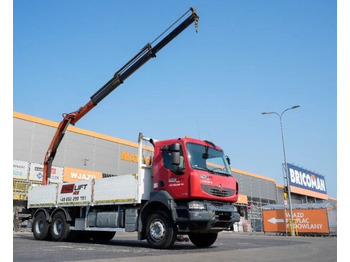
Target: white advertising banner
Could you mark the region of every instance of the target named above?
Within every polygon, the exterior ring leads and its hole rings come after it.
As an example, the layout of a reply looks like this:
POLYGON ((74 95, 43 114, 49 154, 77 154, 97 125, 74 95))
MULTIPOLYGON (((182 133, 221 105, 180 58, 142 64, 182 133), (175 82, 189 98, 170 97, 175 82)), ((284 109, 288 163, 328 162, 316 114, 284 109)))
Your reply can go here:
POLYGON ((26 180, 28 179, 29 167, 29 162, 16 160, 13 160, 13 178, 16 179, 22 179, 26 180))
MULTIPOLYGON (((40 181, 41 183, 43 176, 43 164, 35 163, 30 163, 29 180, 36 181, 40 181)), ((51 171, 51 177, 49 178, 49 182, 52 183, 61 183, 63 178, 63 169, 62 167, 58 167, 52 166, 51 171)))
POLYGON ((62 183, 63 179, 63 175, 64 169, 63 167, 52 167, 51 170, 51 177, 49 178, 49 182, 52 183, 62 183))

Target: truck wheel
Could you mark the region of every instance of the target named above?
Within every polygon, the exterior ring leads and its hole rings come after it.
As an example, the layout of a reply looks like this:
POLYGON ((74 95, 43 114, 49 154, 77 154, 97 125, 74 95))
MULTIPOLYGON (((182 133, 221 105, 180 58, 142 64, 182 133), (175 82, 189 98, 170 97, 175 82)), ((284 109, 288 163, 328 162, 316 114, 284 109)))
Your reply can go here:
POLYGON ((176 227, 173 222, 166 213, 160 211, 150 215, 147 221, 146 232, 147 241, 153 248, 162 249, 170 248, 175 242, 177 236, 177 232, 176 227))
POLYGON ((67 239, 69 234, 69 225, 66 220, 65 214, 62 212, 58 212, 53 216, 52 221, 50 228, 50 234, 53 241, 63 241, 67 239))
POLYGON ((191 241, 196 247, 201 248, 206 248, 212 245, 216 240, 217 239, 218 233, 189 233, 189 237, 191 241))
POLYGON ((49 224, 44 213, 45 212, 39 212, 34 218, 33 224, 32 227, 33 234, 36 240, 44 240, 48 239, 49 235, 49 224))
POLYGON ((96 242, 107 242, 113 239, 115 235, 116 232, 108 231, 99 231, 95 232, 91 232, 92 235, 92 239, 96 242))

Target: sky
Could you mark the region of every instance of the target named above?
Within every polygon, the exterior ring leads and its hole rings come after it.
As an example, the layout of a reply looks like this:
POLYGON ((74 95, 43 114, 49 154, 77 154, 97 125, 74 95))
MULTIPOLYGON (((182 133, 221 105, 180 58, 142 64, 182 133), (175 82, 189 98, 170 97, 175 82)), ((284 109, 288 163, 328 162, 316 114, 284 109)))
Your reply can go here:
POLYGON ((161 50, 155 58, 151 59, 77 123, 77 127, 136 142, 139 132, 159 140, 187 136, 211 141, 222 147, 231 160, 231 167, 275 179, 276 183, 283 184, 282 164, 284 160, 279 119, 277 115, 261 115, 262 112, 281 112, 295 105, 301 105, 296 109, 287 111, 283 116, 283 124, 287 162, 325 176, 328 196, 337 198, 337 0, 300 0, 282 1, 278 0, 224 1, 164 1, 158 0, 140 1, 96 0, 54 1, 37 0, 33 1, 13 0, 13 111, 19 112, 58 122, 62 121, 62 114, 76 111, 90 100, 90 96, 112 78, 114 74, 144 46, 152 41, 179 17, 194 6, 200 18, 197 34, 193 24, 161 50))

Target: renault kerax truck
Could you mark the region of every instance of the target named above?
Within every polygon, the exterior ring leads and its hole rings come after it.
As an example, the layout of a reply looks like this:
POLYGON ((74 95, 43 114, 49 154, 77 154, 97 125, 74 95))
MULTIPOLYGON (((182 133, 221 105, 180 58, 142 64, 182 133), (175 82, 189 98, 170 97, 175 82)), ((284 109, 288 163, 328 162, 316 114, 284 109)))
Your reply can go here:
POLYGON ((101 179, 55 184, 50 184, 51 167, 60 143, 68 126, 73 125, 122 83, 127 78, 143 65, 168 43, 194 22, 197 30, 198 16, 195 9, 191 7, 189 16, 163 38, 164 32, 152 42, 147 44, 104 85, 91 97, 87 104, 72 113, 64 114, 63 120, 59 124, 44 158, 44 171, 42 185, 29 189, 27 207, 31 214, 33 236, 38 240, 64 241, 69 240, 88 241, 92 240, 98 242, 112 240, 116 232, 137 232, 139 241, 146 239, 152 248, 170 248, 176 240, 187 236, 196 247, 209 247, 216 241, 219 231, 232 230, 234 223, 241 219, 235 203, 238 199, 238 183, 231 173, 229 159, 220 147, 209 141, 204 141, 186 137, 160 141, 139 134, 138 143, 138 173, 119 175, 101 179), (152 152, 152 157, 144 157, 145 151, 152 152), (147 148, 144 144, 146 140, 150 144, 147 148))

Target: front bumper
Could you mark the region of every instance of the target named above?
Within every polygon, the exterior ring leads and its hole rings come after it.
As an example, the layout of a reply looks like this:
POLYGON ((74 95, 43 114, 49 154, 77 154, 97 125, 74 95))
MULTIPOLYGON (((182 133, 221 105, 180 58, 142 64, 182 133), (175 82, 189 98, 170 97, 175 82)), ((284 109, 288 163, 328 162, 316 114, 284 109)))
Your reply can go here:
POLYGON ((187 212, 182 209, 182 216, 178 216, 176 221, 179 226, 179 231, 197 231, 218 232, 224 230, 231 230, 234 223, 240 221, 240 216, 238 212, 236 207, 229 203, 215 202, 203 202, 204 209, 187 209, 187 212), (184 213, 188 213, 185 217, 184 213))

